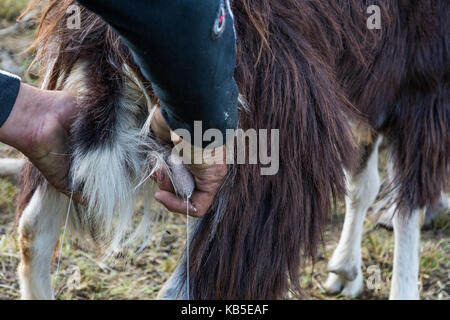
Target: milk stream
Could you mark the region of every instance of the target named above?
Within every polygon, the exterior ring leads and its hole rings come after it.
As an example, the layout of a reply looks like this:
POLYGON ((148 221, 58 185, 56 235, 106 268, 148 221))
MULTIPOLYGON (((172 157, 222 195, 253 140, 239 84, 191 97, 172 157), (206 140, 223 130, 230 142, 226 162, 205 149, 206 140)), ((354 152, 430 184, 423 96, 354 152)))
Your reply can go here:
POLYGON ((191 299, 190 298, 190 281, 189 283, 190 273, 189 265, 190 259, 190 247, 189 226, 189 221, 190 223, 189 216, 189 205, 190 197, 186 197, 186 209, 187 207, 186 214, 186 240, 187 238, 186 245, 186 268, 187 272, 186 276, 187 300, 191 299))

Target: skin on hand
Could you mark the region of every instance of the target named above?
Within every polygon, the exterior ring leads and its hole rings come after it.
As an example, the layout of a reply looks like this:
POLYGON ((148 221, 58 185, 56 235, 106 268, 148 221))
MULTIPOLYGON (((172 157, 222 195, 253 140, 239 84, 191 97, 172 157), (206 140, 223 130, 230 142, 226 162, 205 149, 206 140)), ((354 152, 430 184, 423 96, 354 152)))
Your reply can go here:
MULTIPOLYGON (((190 200, 189 209, 189 215, 193 217, 201 217, 205 215, 213 202, 218 190, 222 184, 224 179, 228 172, 228 168, 226 164, 208 164, 204 163, 198 165, 194 164, 186 166, 194 178, 196 187, 190 200)), ((178 198, 174 193, 173 187, 169 177, 163 169, 156 173, 156 180, 160 190, 155 195, 155 199, 164 205, 169 211, 182 214, 186 214, 186 199, 178 198)), ((151 125, 155 135, 165 142, 177 144, 180 143, 179 138, 170 130, 161 114, 160 109, 157 109, 151 125)), ((224 155, 225 146, 215 149, 215 154, 219 152, 224 155)))
MULTIPOLYGON (((224 163, 223 165, 216 165, 205 167, 199 167, 195 165, 187 166, 194 177, 196 185, 196 188, 190 200, 189 209, 189 214, 190 216, 199 218, 205 215, 212 203, 218 190, 222 184, 223 180, 227 173, 227 167, 224 163)), ((182 214, 186 214, 186 200, 179 198, 174 194, 174 190, 171 182, 166 172, 164 171, 157 172, 157 183, 160 189, 155 195, 155 199, 164 205, 169 211, 182 214)))
MULTIPOLYGON (((68 194, 68 173, 70 165, 70 158, 68 154, 67 137, 77 111, 76 98, 67 92, 41 90, 25 84, 21 84, 20 91, 10 115, 0 130, 0 140, 22 152, 44 176, 50 184, 63 193, 68 194)), ((79 194, 74 194, 74 199, 77 201, 81 200, 79 194)))

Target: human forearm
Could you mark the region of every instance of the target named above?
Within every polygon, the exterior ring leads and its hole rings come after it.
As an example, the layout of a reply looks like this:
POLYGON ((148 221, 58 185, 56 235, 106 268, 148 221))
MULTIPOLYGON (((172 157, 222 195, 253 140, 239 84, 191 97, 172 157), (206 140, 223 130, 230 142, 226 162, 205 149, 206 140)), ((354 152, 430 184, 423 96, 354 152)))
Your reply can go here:
POLYGON ((37 89, 21 82, 18 94, 12 109, 8 117, 4 123, 0 128, 0 141, 6 144, 11 145, 25 154, 29 153, 44 139, 43 135, 47 134, 49 131, 53 131, 53 127, 58 125, 57 115, 64 112, 59 104, 57 100, 63 100, 59 92, 55 92, 37 89))
POLYGON ((47 99, 39 90, 23 83, 19 85, 19 90, 12 106, 4 123, 0 128, 0 141, 14 147, 19 150, 26 150, 28 146, 32 144, 31 140, 34 136, 35 125, 34 120, 39 121, 41 114, 38 114, 39 107, 42 103, 46 103, 47 99))

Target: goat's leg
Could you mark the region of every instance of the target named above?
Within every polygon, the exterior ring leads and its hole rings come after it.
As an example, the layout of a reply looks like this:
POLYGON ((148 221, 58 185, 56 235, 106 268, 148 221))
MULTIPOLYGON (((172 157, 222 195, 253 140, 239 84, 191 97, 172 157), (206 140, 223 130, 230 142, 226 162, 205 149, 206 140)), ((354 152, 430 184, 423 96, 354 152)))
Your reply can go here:
POLYGON ((395 241, 394 258, 393 272, 390 295, 390 300, 412 300, 419 299, 418 279, 419 273, 420 232, 420 223, 423 210, 417 209, 412 211, 410 215, 407 215, 402 212, 397 212, 394 216, 393 221, 395 241))
POLYGON ((342 291, 343 295, 350 297, 358 295, 363 290, 363 278, 361 268, 361 242, 364 219, 369 208, 375 200, 380 188, 380 180, 378 172, 378 149, 381 139, 378 139, 370 148, 365 157, 367 159, 354 174, 348 176, 348 181, 346 201, 346 211, 344 224, 339 243, 333 254, 328 266, 329 276, 324 286, 327 291, 331 293, 338 293, 342 291))
POLYGON ((21 254, 21 262, 18 270, 21 289, 22 299, 30 299, 45 300, 54 298, 51 285, 51 266, 54 254, 54 250, 59 238, 61 228, 63 224, 68 204, 68 198, 49 187, 40 186, 35 191, 28 205, 25 209, 21 217, 19 225, 19 231, 20 235, 19 239, 21 254))

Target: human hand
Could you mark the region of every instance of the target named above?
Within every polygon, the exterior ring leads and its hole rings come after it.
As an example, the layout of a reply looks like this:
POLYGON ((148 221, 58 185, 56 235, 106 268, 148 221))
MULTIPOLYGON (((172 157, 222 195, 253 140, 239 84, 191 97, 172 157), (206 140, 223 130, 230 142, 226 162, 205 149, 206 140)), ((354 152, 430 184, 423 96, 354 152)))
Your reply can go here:
MULTIPOLYGON (((227 165, 223 164, 208 165, 203 164, 201 165, 188 165, 187 167, 193 176, 195 181, 196 187, 189 201, 189 215, 199 218, 204 216, 210 207, 227 173, 227 165)), ((157 172, 157 183, 160 189, 155 195, 155 199, 164 205, 169 211, 177 213, 186 214, 186 199, 179 198, 174 194, 174 190, 171 182, 166 172, 164 171, 157 172)))
MULTIPOLYGON (((76 98, 69 93, 61 91, 53 91, 41 90, 25 84, 21 84, 19 94, 10 115, 0 130, 0 141, 12 146, 22 152, 44 176, 50 184, 63 193, 69 194, 68 175, 70 164, 70 157, 67 152, 67 139, 70 128, 77 111, 76 98)), ((74 193, 74 199, 80 202, 80 196, 74 193)))
MULTIPOLYGON (((202 148, 192 147, 192 158, 195 158, 195 154, 199 155, 204 160, 202 164, 187 164, 186 166, 193 176, 195 181, 196 187, 189 201, 189 214, 194 217, 202 217, 209 209, 228 171, 225 161, 221 164, 207 164, 212 162, 207 160, 202 148)), ((175 195, 172 183, 166 171, 161 169, 156 175, 156 180, 159 187, 160 191, 155 194, 155 199, 164 205, 169 211, 177 213, 186 214, 186 199, 181 199, 175 195)), ((156 136, 166 142, 171 141, 174 145, 178 145, 183 141, 175 133, 170 131, 161 114, 159 109, 156 109, 152 124, 152 129, 156 136)), ((215 149, 212 153, 215 159, 221 159, 225 160, 225 145, 215 149)))

